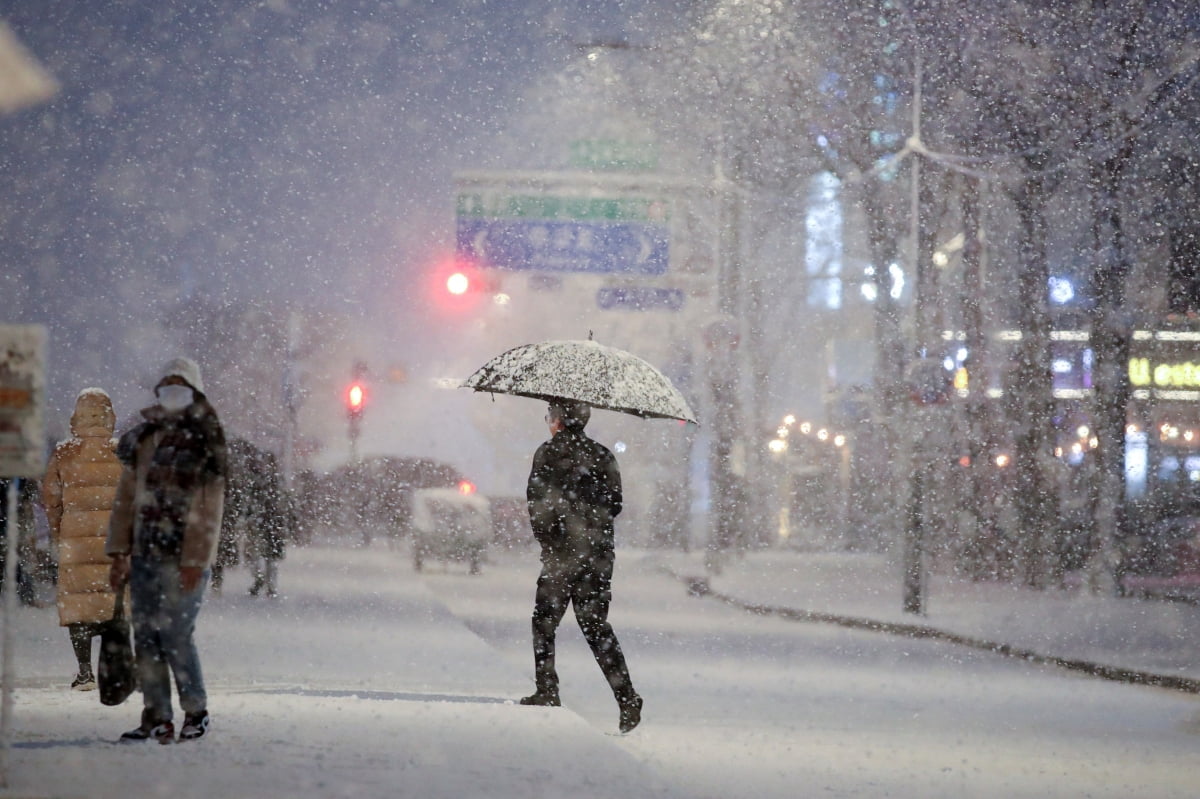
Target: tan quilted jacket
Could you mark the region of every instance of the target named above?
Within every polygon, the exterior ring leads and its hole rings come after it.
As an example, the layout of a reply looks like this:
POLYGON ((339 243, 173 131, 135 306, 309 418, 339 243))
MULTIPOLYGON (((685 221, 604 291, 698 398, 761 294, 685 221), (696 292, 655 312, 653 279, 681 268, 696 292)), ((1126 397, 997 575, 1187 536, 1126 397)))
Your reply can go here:
POLYGON ((72 438, 59 444, 50 459, 42 486, 42 501, 47 513, 52 543, 56 548, 59 571, 57 601, 60 624, 107 621, 113 617, 115 596, 109 587, 110 558, 104 553, 110 514, 122 468, 115 454, 116 443, 112 436, 115 418, 109 397, 97 388, 80 393, 71 422, 72 438))

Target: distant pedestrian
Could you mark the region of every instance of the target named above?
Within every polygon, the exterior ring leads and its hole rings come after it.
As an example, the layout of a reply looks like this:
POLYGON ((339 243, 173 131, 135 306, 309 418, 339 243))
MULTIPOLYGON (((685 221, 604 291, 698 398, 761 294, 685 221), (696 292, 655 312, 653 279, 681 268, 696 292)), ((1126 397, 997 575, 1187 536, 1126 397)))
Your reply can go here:
POLYGON ((227 442, 227 474, 224 490, 224 507, 217 551, 211 569, 211 587, 214 595, 222 595, 226 570, 240 564, 243 533, 243 511, 250 489, 248 475, 251 468, 250 463, 255 448, 247 439, 233 438, 227 442))
POLYGON ((128 623, 115 614, 116 595, 109 582, 111 559, 104 553, 111 509, 122 470, 112 435, 116 419, 109 395, 100 388, 87 388, 78 395, 70 422, 71 438, 59 443, 51 456, 41 488, 41 495, 49 526, 51 545, 57 553, 58 573, 57 603, 60 625, 67 627, 77 662, 77 674, 71 685, 71 689, 87 691, 96 687, 92 666, 92 639, 113 626, 128 623))
POLYGON ((573 603, 576 619, 618 702, 620 732, 629 732, 639 724, 644 701, 634 690, 622 650, 608 619, 615 554, 614 519, 622 510, 621 476, 612 452, 583 433, 591 414, 588 404, 574 402, 550 402, 546 418, 552 437, 536 450, 527 486, 527 499, 533 534, 541 546, 542 571, 538 579, 532 623, 536 692, 520 701, 525 705, 560 706, 559 683, 555 665, 555 633, 568 605, 573 603))
POLYGON ((121 735, 124 741, 155 739, 165 744, 175 740, 170 679, 172 673, 185 716, 178 740, 193 740, 205 735, 210 722, 200 661, 192 635, 219 538, 227 464, 225 437, 216 413, 204 394, 199 367, 187 357, 169 361, 155 390, 158 403, 141 411, 145 421, 121 437, 117 452, 124 466, 112 514, 106 552, 114 558, 109 580, 115 589, 130 581, 138 676, 144 704, 140 726, 121 735))
MULTIPOLYGON (((250 593, 253 597, 262 594, 272 599, 278 595, 278 562, 284 558, 286 537, 294 525, 290 496, 285 490, 275 454, 236 438, 230 445, 231 455, 236 450, 240 456, 231 458, 229 481, 227 487, 227 497, 236 501, 234 512, 238 515, 229 521, 236 526, 241 522, 245 530, 245 557, 254 578, 250 593), (228 486, 236 486, 232 491, 228 486)), ((227 505, 226 514, 228 519, 231 510, 227 505)))
POLYGON ((7 551, 7 536, 8 532, 7 517, 8 508, 7 499, 10 480, 15 480, 17 489, 17 508, 16 521, 13 526, 16 531, 15 547, 16 557, 15 571, 17 596, 21 605, 38 607, 36 574, 39 570, 34 515, 34 506, 38 492, 37 481, 24 478, 0 478, 0 591, 5 590, 4 580, 7 551))

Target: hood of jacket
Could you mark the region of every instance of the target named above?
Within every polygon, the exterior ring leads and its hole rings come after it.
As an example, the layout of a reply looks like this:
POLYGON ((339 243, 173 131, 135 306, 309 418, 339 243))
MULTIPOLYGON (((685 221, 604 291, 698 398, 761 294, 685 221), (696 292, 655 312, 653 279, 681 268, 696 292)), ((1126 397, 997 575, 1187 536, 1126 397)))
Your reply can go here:
POLYGON ((83 389, 77 397, 75 408, 70 420, 70 426, 73 437, 100 436, 111 437, 115 427, 116 419, 111 400, 106 392, 97 388, 83 389))

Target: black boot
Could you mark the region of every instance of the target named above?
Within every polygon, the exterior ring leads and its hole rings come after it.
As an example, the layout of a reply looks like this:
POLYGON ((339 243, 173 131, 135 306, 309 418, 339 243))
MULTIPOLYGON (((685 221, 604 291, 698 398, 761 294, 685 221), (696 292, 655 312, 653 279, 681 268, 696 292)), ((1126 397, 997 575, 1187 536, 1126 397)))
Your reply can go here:
POLYGON ((538 690, 537 692, 520 700, 520 705, 535 706, 557 707, 562 706, 558 692, 545 692, 538 690))
POLYGON ((643 704, 643 699, 638 695, 634 694, 628 698, 617 701, 620 709, 619 728, 621 733, 627 733, 633 730, 640 723, 643 704))
POLYGON ((91 691, 96 689, 96 681, 90 665, 81 664, 77 675, 72 682, 70 686, 72 690, 81 691, 91 691))

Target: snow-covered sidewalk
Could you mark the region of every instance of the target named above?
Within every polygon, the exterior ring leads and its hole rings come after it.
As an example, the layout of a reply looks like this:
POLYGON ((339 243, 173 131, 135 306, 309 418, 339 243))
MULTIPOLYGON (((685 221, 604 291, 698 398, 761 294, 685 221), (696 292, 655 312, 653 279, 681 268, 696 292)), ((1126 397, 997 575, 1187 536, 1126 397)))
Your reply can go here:
POLYGON ((1030 651, 1052 658, 1084 661, 1110 667, 1200 680, 1200 606, 1174 601, 1099 596, 1080 589, 1039 591, 1003 583, 978 582, 939 575, 930 575, 923 617, 902 612, 901 568, 881 554, 808 552, 781 549, 758 551, 724 558, 719 570, 711 575, 706 569, 702 553, 654 553, 664 570, 682 578, 705 578, 710 589, 738 602, 895 624, 919 625, 966 637, 1030 651))
POLYGON ((212 731, 202 742, 169 746, 115 743, 121 731, 137 725, 140 696, 115 709, 100 706, 96 694, 68 691, 73 662, 70 645, 53 608, 22 608, 16 618, 18 685, 9 789, 0 796, 130 797, 483 797, 585 796, 589 797, 676 796, 654 772, 570 709, 525 708, 512 701, 532 689, 530 677, 505 662, 436 600, 403 559, 383 551, 315 549, 289 551, 280 600, 247 597, 248 575, 238 570, 229 577, 224 596, 207 598, 198 623, 198 641, 208 681, 212 731))

